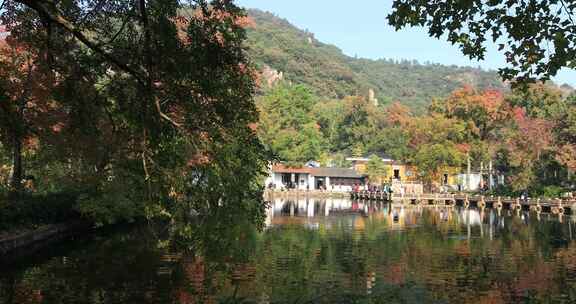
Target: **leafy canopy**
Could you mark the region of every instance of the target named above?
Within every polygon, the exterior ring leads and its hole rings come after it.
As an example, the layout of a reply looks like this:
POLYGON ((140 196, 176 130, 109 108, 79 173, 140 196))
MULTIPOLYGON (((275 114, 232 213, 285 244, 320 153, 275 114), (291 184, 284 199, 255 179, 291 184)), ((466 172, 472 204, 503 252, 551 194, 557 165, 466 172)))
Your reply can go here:
POLYGON ((500 68, 500 74, 506 79, 518 78, 528 80, 537 77, 548 79, 556 74, 563 67, 574 68, 574 59, 576 55, 576 25, 573 20, 576 9, 576 2, 561 0, 529 0, 515 1, 495 0, 487 1, 477 0, 465 1, 453 0, 441 1, 395 0, 393 4, 393 11, 388 17, 389 23, 399 29, 408 26, 418 26, 427 27, 430 36, 437 38, 444 37, 448 41, 459 46, 463 54, 473 59, 484 59, 488 40, 499 43, 500 50, 504 50, 508 67, 500 68))
MULTIPOLYGON (((43 184, 42 191, 77 191, 81 192, 79 209, 99 221, 113 221, 134 216, 168 214, 173 218, 190 216, 192 210, 212 213, 232 205, 239 211, 247 211, 250 218, 259 219, 264 206, 258 181, 265 169, 268 157, 251 126, 257 121, 258 115, 254 100, 256 74, 245 50, 245 12, 231 1, 187 1, 186 5, 177 0, 121 1, 47 1, 19 0, 6 2, 0 16, 12 39, 25 46, 35 55, 32 59, 49 90, 45 100, 60 116, 52 115, 58 120, 40 127, 59 131, 53 136, 39 137, 39 150, 26 160, 35 161, 34 171, 43 184)), ((0 117, 7 117, 11 113, 0 107, 0 117)), ((4 137, 0 137, 3 146, 11 145, 4 137)))

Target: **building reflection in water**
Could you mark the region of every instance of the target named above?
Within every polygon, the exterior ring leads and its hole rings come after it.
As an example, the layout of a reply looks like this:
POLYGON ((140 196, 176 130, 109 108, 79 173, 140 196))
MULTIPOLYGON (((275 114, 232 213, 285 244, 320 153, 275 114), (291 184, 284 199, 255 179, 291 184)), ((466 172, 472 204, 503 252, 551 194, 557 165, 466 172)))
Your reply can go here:
MULTIPOLYGON (((563 221, 564 217, 525 211, 514 213, 508 210, 465 208, 450 206, 427 206, 396 204, 370 201, 352 200, 345 198, 318 198, 300 197, 298 198, 277 198, 270 202, 270 206, 266 212, 265 226, 269 227, 287 224, 302 224, 311 228, 318 227, 318 223, 328 219, 327 226, 331 217, 341 217, 347 215, 357 215, 350 218, 350 225, 354 226, 354 221, 362 221, 359 217, 375 219, 383 219, 391 230, 420 226, 423 219, 430 219, 435 225, 465 228, 466 238, 477 237, 487 237, 492 240, 499 230, 507 229, 507 225, 513 223, 517 225, 530 225, 530 221, 563 221)), ((576 221, 576 217, 569 217, 568 225, 576 221)), ((573 235, 570 231, 570 240, 573 235)))
POLYGON ((141 232, 105 239, 89 248, 73 249, 48 261, 17 269, 0 272, 0 303, 61 303, 51 299, 68 298, 70 303, 304 303, 368 302, 372 299, 387 299, 393 303, 483 303, 552 302, 574 303, 576 292, 576 242, 572 242, 574 217, 564 216, 561 223, 558 216, 528 212, 513 213, 503 210, 464 208, 445 206, 415 206, 332 198, 323 199, 301 198, 276 198, 266 212, 266 229, 262 233, 250 227, 228 227, 203 230, 199 236, 211 236, 207 247, 192 247, 188 250, 160 249, 141 232), (214 238, 219 230, 222 238, 214 238))

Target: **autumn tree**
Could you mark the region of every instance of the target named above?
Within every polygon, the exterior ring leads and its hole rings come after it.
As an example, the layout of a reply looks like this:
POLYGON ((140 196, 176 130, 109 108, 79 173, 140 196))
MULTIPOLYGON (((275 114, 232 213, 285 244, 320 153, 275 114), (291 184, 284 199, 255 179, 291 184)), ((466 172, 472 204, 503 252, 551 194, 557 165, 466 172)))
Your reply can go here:
POLYGON ((418 168, 419 174, 423 181, 430 187, 436 187, 440 186, 442 174, 448 169, 461 167, 470 148, 468 144, 469 140, 466 123, 453 118, 447 118, 438 114, 432 114, 412 119, 407 126, 407 130, 409 138, 409 147, 411 151, 410 161, 418 168))
POLYGON ((496 153, 501 149, 501 140, 503 127, 507 124, 511 116, 511 105, 506 101, 503 93, 499 91, 491 90, 478 91, 470 86, 464 86, 463 88, 456 90, 448 97, 444 99, 435 99, 430 106, 430 112, 442 115, 447 118, 457 120, 466 125, 465 130, 467 134, 466 150, 467 166, 466 171, 472 171, 472 165, 479 166, 485 168, 492 168, 496 153))
POLYGON ((505 142, 508 153, 508 159, 511 167, 509 173, 509 180, 514 189, 518 191, 527 189, 537 181, 538 167, 549 155, 555 151, 554 145, 553 124, 549 121, 539 118, 532 118, 528 117, 525 110, 521 108, 516 108, 513 115, 514 123, 512 128, 508 130, 505 138, 505 142))
POLYGON ((254 182, 265 168, 267 156, 250 127, 259 118, 253 99, 256 74, 244 52, 245 28, 245 13, 230 1, 190 1, 186 6, 179 1, 75 1, 55 2, 51 1, 17 0, 6 2, 0 17, 15 40, 28 46, 40 55, 35 62, 52 80, 51 98, 70 116, 58 127, 62 135, 47 143, 62 153, 54 154, 70 173, 78 171, 74 185, 82 187, 81 208, 85 213, 110 220, 123 213, 143 215, 145 210, 157 210, 175 207, 204 209, 223 208, 231 204, 239 204, 247 210, 261 210, 262 198, 255 199, 261 192, 254 182), (204 189, 218 195, 198 197, 189 192, 190 183, 199 183, 195 189, 204 189), (217 187, 219 192, 208 190, 217 187))
POLYGON ((498 137, 497 130, 510 116, 510 109, 504 99, 504 95, 502 92, 493 90, 486 90, 482 92, 478 92, 470 86, 466 86, 457 90, 444 100, 434 100, 429 108, 433 112, 443 114, 445 117, 458 119, 467 122, 469 126, 470 135, 479 140, 491 140, 498 137))
POLYGON ((50 81, 36 63, 40 54, 31 47, 17 41, 11 37, 9 32, 3 31, 0 47, 0 138, 6 147, 11 147, 11 165, 10 188, 19 193, 22 189, 22 181, 25 175, 24 152, 33 150, 37 147, 38 137, 42 132, 51 131, 55 128, 62 113, 56 110, 49 97, 49 91, 51 87, 50 81))

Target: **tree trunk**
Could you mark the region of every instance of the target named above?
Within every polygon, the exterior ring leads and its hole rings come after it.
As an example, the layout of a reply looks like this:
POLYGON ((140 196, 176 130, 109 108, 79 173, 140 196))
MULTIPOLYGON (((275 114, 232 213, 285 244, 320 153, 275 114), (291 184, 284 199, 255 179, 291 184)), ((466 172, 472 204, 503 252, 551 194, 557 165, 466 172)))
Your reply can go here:
POLYGON ((22 161, 22 142, 18 135, 14 134, 13 136, 12 159, 12 174, 10 182, 10 185, 13 191, 18 192, 22 191, 22 181, 24 173, 22 161))

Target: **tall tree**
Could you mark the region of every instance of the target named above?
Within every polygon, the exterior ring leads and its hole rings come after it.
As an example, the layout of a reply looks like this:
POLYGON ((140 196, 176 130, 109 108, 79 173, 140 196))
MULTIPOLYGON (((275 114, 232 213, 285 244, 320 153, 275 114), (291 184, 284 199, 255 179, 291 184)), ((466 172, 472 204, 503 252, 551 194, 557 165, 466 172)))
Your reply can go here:
POLYGON ((25 148, 32 148, 31 142, 35 142, 41 128, 51 127, 45 119, 50 114, 53 119, 58 115, 51 106, 49 97, 50 81, 36 63, 39 55, 33 48, 17 41, 11 37, 9 32, 2 31, 2 40, 0 44, 0 100, 0 121, 1 138, 7 147, 11 147, 12 171, 10 182, 11 189, 18 192, 22 190, 21 182, 24 177, 25 168, 23 155, 25 148))
MULTIPOLYGON (((36 63, 53 78, 51 95, 70 117, 61 127, 62 133, 85 141, 66 140, 69 155, 61 155, 63 163, 68 161, 85 170, 84 176, 98 176, 92 185, 98 199, 86 199, 85 210, 94 213, 98 204, 116 208, 113 201, 132 202, 143 213, 145 208, 140 203, 180 201, 193 204, 186 181, 202 171, 218 172, 221 177, 240 171, 243 166, 255 168, 246 171, 251 177, 240 180, 205 177, 207 185, 226 184, 229 188, 207 201, 214 208, 237 202, 237 198, 252 197, 259 190, 249 185, 265 167, 265 156, 255 134, 249 127, 258 117, 253 98, 256 74, 245 54, 245 13, 231 1, 189 1, 187 6, 176 0, 100 1, 53 1, 15 0, 6 2, 0 17, 14 38, 41 53, 36 63), (96 143, 98 153, 90 153, 84 143, 96 143), (233 148, 241 150, 221 158, 222 152, 233 148), (235 199, 228 191, 239 191, 235 199)), ((262 204, 261 200, 246 200, 250 204, 262 204)))
POLYGON ((295 164, 301 164, 307 161, 317 159, 325 149, 325 140, 322 136, 320 129, 313 114, 314 105, 317 103, 316 98, 309 89, 301 85, 291 86, 287 84, 282 84, 273 89, 259 99, 258 104, 261 113, 260 117, 261 119, 258 128, 258 132, 263 142, 274 152, 278 155, 280 159, 295 164))
POLYGON ((537 169, 540 163, 542 163, 548 155, 556 150, 554 146, 553 123, 544 119, 528 117, 525 110, 517 107, 514 114, 514 126, 508 130, 505 138, 505 142, 507 146, 509 163, 512 166, 509 178, 514 189, 519 190, 527 189, 534 184, 537 179, 537 169))
POLYGON ((409 146, 412 152, 410 158, 411 161, 418 169, 420 176, 426 184, 432 187, 436 187, 440 185, 442 174, 453 167, 457 168, 461 167, 465 160, 465 156, 469 151, 469 136, 466 123, 454 118, 447 118, 441 115, 433 113, 433 114, 413 119, 407 127, 407 131, 410 139, 409 146))

